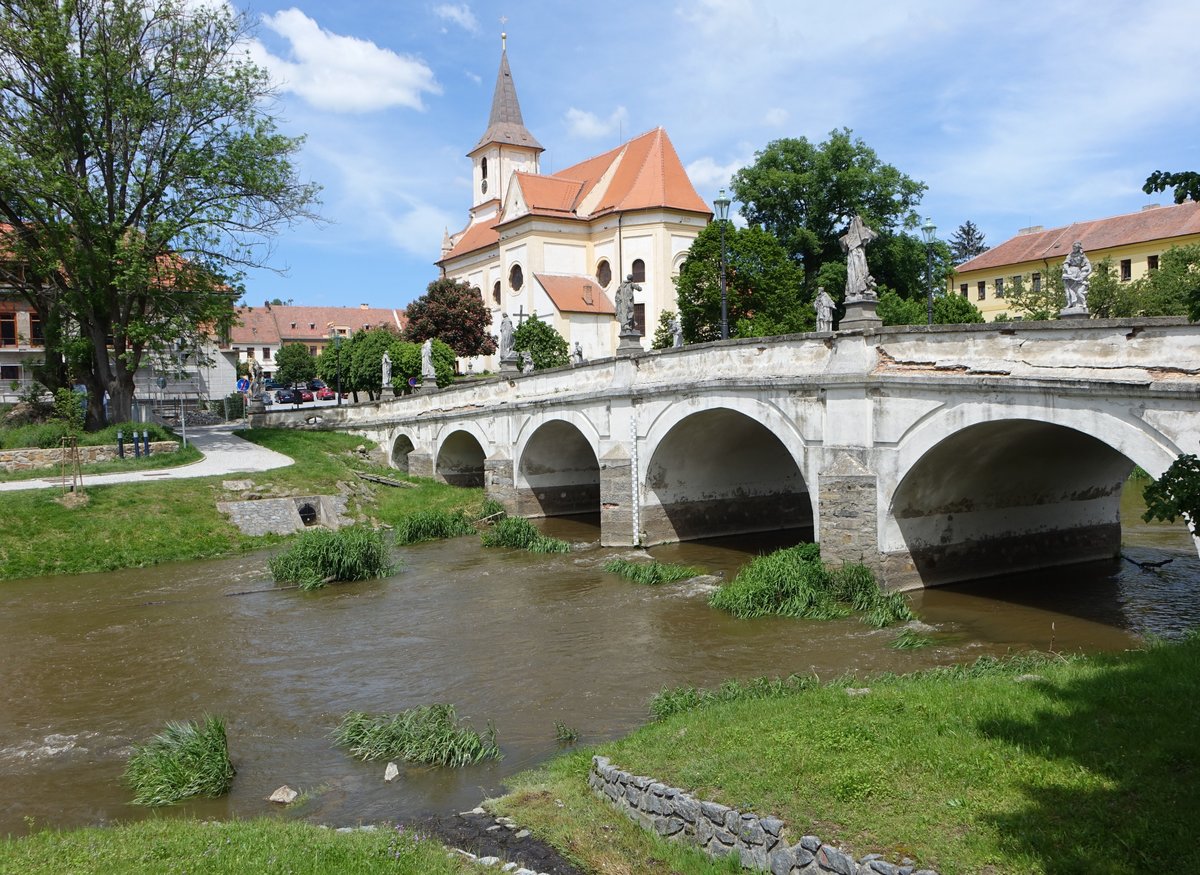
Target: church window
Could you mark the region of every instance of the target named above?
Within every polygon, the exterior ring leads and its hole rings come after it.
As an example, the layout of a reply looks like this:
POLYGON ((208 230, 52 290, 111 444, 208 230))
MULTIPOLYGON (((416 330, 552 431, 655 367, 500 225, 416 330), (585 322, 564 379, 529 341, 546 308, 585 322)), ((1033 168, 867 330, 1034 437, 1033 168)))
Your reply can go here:
POLYGON ((631 266, 632 281, 637 282, 645 282, 646 278, 645 262, 641 259, 635 259, 631 266))
POLYGON ((519 264, 514 264, 510 270, 509 275, 509 284, 514 292, 519 292, 523 286, 523 270, 519 264))
POLYGON ((481 178, 486 181, 488 177, 488 168, 487 161, 486 157, 481 159, 481 178))
POLYGON ((601 287, 608 288, 612 278, 612 269, 607 259, 602 259, 597 267, 596 278, 601 287))
POLYGON ((633 323, 638 335, 645 336, 646 332, 645 303, 634 303, 633 323))
POLYGON ((498 305, 501 303, 501 284, 498 280, 493 284, 492 295, 494 303, 498 305))

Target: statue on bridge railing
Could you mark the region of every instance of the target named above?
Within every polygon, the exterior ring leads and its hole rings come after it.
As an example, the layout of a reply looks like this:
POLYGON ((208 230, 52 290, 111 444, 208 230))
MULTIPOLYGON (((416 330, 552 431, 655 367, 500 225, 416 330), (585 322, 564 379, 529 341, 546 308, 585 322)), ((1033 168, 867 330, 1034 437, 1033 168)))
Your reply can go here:
POLYGON ((633 282, 633 275, 629 274, 625 282, 621 283, 616 293, 616 300, 615 305, 620 337, 629 334, 637 335, 637 331, 634 321, 635 314, 634 297, 634 291, 641 291, 641 286, 633 282))
POLYGON ((1063 288, 1066 294, 1066 306, 1060 314, 1064 316, 1084 316, 1088 314, 1087 300, 1090 277, 1092 270, 1091 263, 1084 253, 1081 242, 1076 241, 1063 264, 1062 273, 1063 288))
POLYGON ((852 219, 847 233, 839 238, 842 250, 847 253, 847 275, 845 301, 876 300, 876 283, 869 271, 865 249, 867 245, 878 238, 878 233, 866 226, 860 215, 855 215, 852 219))
POLYGON ((831 332, 833 328, 833 315, 835 302, 821 285, 814 301, 814 307, 816 315, 816 332, 831 332))

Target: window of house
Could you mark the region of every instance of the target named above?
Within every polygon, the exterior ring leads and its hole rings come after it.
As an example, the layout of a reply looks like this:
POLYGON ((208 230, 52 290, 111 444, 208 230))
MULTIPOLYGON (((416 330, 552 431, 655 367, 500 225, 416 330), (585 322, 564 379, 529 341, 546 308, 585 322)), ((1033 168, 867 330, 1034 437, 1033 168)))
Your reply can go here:
POLYGON ((492 295, 495 304, 499 305, 501 302, 501 284, 498 280, 493 284, 492 295))
POLYGON ((1120 262, 1120 277, 1121 281, 1126 282, 1131 281, 1132 265, 1131 259, 1122 259, 1120 262))
POLYGON ((2 313, 0 316, 0 346, 17 346, 17 339, 16 313, 2 313))
POLYGON ((269 347, 262 347, 262 358, 265 362, 271 358, 271 351, 269 347))
POLYGON ((1147 256, 1147 270, 1157 270, 1159 266, 1159 256, 1156 254, 1147 256))
POLYGON ((994 282, 995 298, 1004 298, 1004 278, 996 278, 994 282))
POLYGON ((30 345, 40 347, 45 345, 44 335, 42 323, 39 315, 35 313, 29 313, 30 325, 30 345))
POLYGON ((986 285, 985 281, 980 280, 977 284, 977 300, 986 300, 986 285))
POLYGON ((635 303, 633 318, 634 325, 639 335, 645 336, 646 332, 645 303, 635 303))
POLYGON ((1032 273, 1031 281, 1032 291, 1036 293, 1041 291, 1041 276, 1039 272, 1032 273))
POLYGON ((519 264, 514 264, 510 270, 509 275, 509 284, 514 292, 519 292, 523 286, 523 270, 519 264))
POLYGON ((0 380, 6 383, 20 380, 20 365, 0 365, 0 380))
POLYGON ((646 278, 645 263, 643 259, 635 259, 632 263, 631 268, 632 282, 644 282, 646 278))
POLYGON ((247 359, 252 360, 255 358, 255 351, 253 347, 248 347, 246 351, 247 359))
POLYGON ((963 282, 960 286, 960 292, 961 296, 965 298, 969 296, 968 284, 963 282))
POLYGON ((606 259, 602 259, 597 267, 596 276, 597 281, 602 288, 607 288, 611 281, 612 277, 612 271, 609 263, 606 259))

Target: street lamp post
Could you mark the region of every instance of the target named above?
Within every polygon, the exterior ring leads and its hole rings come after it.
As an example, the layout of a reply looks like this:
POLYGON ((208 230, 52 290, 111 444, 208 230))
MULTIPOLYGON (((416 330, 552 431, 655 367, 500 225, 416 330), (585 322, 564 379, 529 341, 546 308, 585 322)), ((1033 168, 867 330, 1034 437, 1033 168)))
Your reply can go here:
POLYGON ((927 316, 929 325, 933 324, 934 289, 932 279, 933 257, 933 244, 935 240, 936 228, 931 218, 927 217, 921 228, 923 238, 926 244, 927 258, 927 270, 926 274, 927 292, 927 316))
POLYGON ((721 224, 721 250, 720 273, 721 305, 721 340, 728 339, 727 289, 726 284, 726 257, 725 226, 731 201, 726 195, 723 187, 714 201, 715 217, 721 224))

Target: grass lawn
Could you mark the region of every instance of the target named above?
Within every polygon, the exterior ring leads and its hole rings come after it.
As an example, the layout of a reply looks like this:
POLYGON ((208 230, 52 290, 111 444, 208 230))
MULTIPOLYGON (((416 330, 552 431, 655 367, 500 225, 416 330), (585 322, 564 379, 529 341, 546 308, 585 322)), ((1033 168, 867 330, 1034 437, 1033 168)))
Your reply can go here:
MULTIPOLYGON (((276 536, 253 537, 242 535, 216 507, 216 501, 237 498, 224 492, 221 481, 232 478, 220 476, 159 482, 86 487, 87 505, 70 509, 58 503, 59 492, 55 489, 8 492, 0 499, 8 517, 21 522, 0 532, 0 580, 56 574, 72 574, 145 566, 163 562, 216 557, 269 546, 284 540, 276 536)), ((249 479, 263 495, 333 494, 339 482, 360 484, 367 491, 357 504, 357 510, 380 522, 393 523, 406 513, 425 508, 476 507, 482 502, 482 491, 457 488, 427 480, 410 489, 369 484, 356 478, 355 471, 382 473, 401 480, 400 472, 371 464, 352 452, 365 441, 360 436, 329 432, 306 432, 284 429, 262 429, 238 433, 245 438, 294 458, 295 465, 231 479, 249 479)))
MULTIPOLYGON (((514 791, 495 805, 594 869, 663 854, 657 841, 632 833, 624 817, 592 795, 585 782, 592 752, 610 756, 615 765, 741 809, 783 817, 792 842, 811 832, 856 854, 883 853, 894 862, 907 855, 945 875, 1051 875, 1183 871, 1194 856, 1200 813, 1200 664, 1200 634, 1185 641, 1117 655, 1073 659, 1028 657, 852 683, 871 692, 852 696, 841 683, 814 687, 782 698, 712 704, 644 727, 623 740, 556 759, 543 768, 509 780, 514 791), (610 859, 612 837, 617 837, 623 850, 610 859)), ((619 871, 652 873, 661 870, 636 862, 619 871)), ((680 872, 706 872, 703 868, 677 867, 680 872)))
POLYGON ((145 873, 187 873, 191 875, 245 875, 249 873, 327 873, 331 875, 459 875, 490 870, 451 857, 440 843, 383 827, 371 832, 341 833, 298 822, 285 822, 267 819, 221 823, 166 819, 145 821, 108 828, 92 828, 66 832, 44 831, 19 839, 0 839, 0 872, 27 875, 141 875, 145 873))

